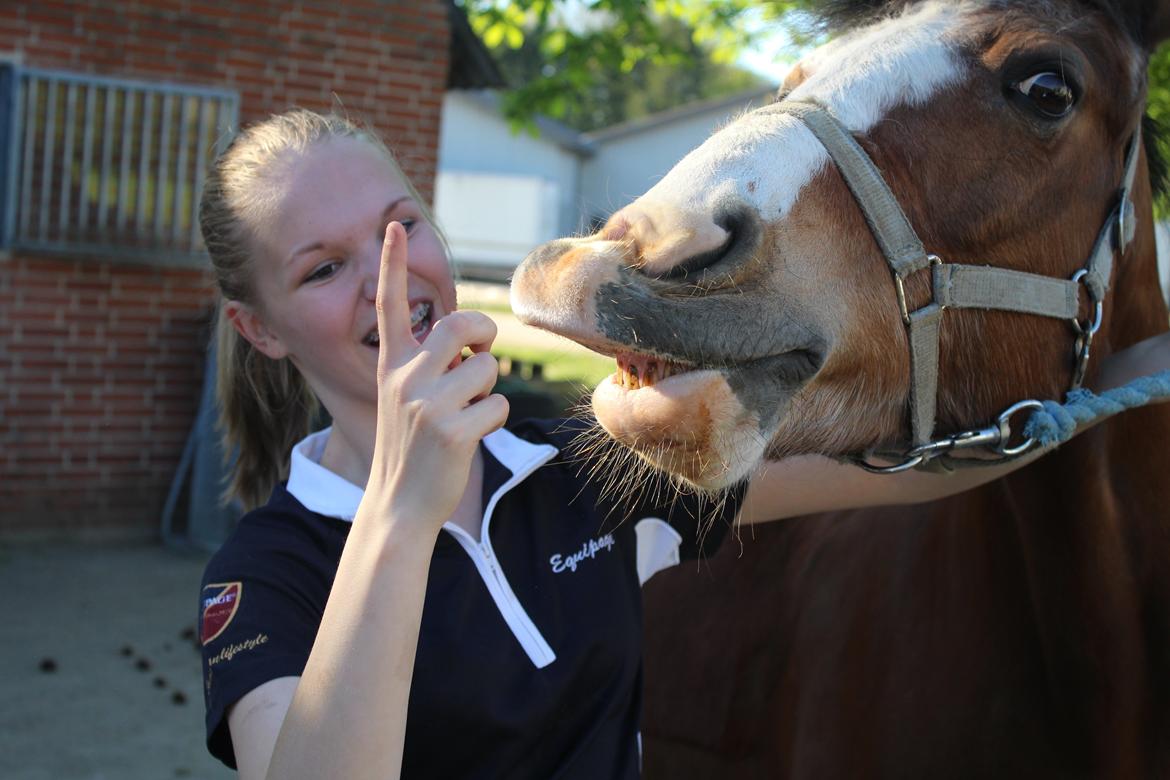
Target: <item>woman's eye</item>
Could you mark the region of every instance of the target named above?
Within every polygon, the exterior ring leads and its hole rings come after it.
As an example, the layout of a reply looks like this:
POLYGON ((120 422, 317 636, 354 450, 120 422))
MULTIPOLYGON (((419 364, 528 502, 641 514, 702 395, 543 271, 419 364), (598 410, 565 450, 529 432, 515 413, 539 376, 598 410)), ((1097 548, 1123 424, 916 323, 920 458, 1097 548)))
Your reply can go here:
POLYGON ((1046 118, 1053 119, 1061 118, 1068 114, 1076 102, 1076 97, 1074 91, 1060 74, 1052 72, 1041 72, 1015 84, 1014 88, 1028 99, 1037 112, 1046 118))
POLYGON ((321 280, 332 276, 340 266, 340 262, 336 261, 329 261, 314 269, 304 280, 306 283, 321 280))
MULTIPOLYGON (((407 236, 410 237, 417 226, 418 221, 416 218, 408 217, 403 217, 390 221, 396 221, 401 224, 407 236)), ((383 225, 381 233, 379 235, 379 241, 383 240, 389 222, 385 225, 383 225)))

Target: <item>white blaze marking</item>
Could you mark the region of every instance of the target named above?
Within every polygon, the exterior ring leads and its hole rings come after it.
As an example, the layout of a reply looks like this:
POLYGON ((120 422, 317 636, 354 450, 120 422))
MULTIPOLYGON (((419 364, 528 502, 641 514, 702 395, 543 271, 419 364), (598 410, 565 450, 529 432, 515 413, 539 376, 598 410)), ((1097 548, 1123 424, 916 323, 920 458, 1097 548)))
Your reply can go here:
MULTIPOLYGON (((924 104, 943 87, 958 80, 964 71, 954 47, 964 18, 973 5, 931 0, 901 15, 853 32, 818 49, 801 63, 808 77, 791 94, 789 99, 814 99, 827 107, 852 131, 864 133, 896 106, 924 104)), ((805 126, 792 116, 751 113, 718 132, 680 162, 643 197, 647 205, 658 201, 708 219, 714 202, 728 195, 757 207, 766 220, 785 215, 793 207, 801 189, 828 160, 826 151, 805 126), (748 190, 748 182, 755 182, 754 192, 748 190)))

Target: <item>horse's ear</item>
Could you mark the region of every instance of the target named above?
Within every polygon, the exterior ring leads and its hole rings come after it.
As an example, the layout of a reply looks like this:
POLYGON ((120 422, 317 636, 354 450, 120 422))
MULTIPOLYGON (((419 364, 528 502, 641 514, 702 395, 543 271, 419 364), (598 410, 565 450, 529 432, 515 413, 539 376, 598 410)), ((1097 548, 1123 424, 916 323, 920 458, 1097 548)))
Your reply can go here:
POLYGON ((1170 37, 1170 0, 1119 0, 1118 5, 1124 17, 1136 32, 1147 50, 1152 52, 1161 43, 1170 37))
POLYGON ((1115 0, 1115 7, 1119 12, 1124 22, 1137 36, 1146 49, 1151 52, 1162 42, 1170 37, 1170 0, 1115 0))
POLYGON ((1142 30, 1143 40, 1148 50, 1152 51, 1161 43, 1170 37, 1170 0, 1152 0, 1142 3, 1146 15, 1143 21, 1142 30))

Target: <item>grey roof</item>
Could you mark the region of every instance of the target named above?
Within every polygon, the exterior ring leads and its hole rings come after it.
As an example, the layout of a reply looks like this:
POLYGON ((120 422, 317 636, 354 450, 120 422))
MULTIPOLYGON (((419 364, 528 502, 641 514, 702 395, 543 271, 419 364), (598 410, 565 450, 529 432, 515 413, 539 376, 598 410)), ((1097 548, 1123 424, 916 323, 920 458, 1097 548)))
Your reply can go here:
MULTIPOLYGON (((716 111, 758 101, 776 92, 776 86, 769 84, 723 97, 690 103, 591 132, 581 133, 562 123, 546 116, 538 115, 533 120, 540 132, 540 137, 582 157, 592 157, 605 142, 652 130, 667 124, 707 112, 716 111)), ((466 97, 489 112, 500 115, 502 101, 498 91, 491 89, 465 90, 466 97)))
MULTIPOLYGON (((546 116, 538 115, 533 120, 540 132, 540 137, 558 145, 573 153, 586 157, 592 156, 597 149, 593 144, 585 140, 581 133, 562 123, 546 116)), ((469 90, 464 93, 466 97, 486 110, 497 115, 502 115, 501 106, 503 101, 497 91, 484 89, 485 90, 469 90)))

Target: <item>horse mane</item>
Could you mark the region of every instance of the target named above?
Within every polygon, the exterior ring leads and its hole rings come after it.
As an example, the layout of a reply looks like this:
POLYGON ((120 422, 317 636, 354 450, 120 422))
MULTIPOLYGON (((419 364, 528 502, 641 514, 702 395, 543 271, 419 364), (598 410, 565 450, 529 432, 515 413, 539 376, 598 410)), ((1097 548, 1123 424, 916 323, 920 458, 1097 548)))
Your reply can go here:
MULTIPOLYGON (((900 13, 924 0, 822 0, 813 4, 812 11, 822 31, 833 36, 872 24, 900 13)), ((1167 127, 1147 113, 1143 118, 1143 142, 1148 162, 1150 182, 1154 199, 1164 206, 1170 206, 1170 169, 1165 151, 1167 139, 1167 127)), ((1141 42, 1141 20, 1138 8, 1141 3, 1126 3, 1119 0, 1079 0, 1082 4, 1107 16, 1136 43, 1141 42)), ((986 7, 991 10, 1023 5, 1022 0, 985 0, 986 7)), ((1033 10, 1044 1, 1032 1, 1027 6, 1033 10)))
POLYGON ((824 0, 820 2, 814 2, 812 12, 826 33, 835 35, 876 22, 883 18, 895 15, 921 0, 824 0))
MULTIPOLYGON (((810 11, 827 33, 836 34, 869 24, 900 13, 924 0, 813 0, 810 11)), ((1143 20, 1140 10, 1141 2, 1126 2, 1122 0, 1078 0, 1081 4, 1108 16, 1136 42, 1140 42, 1143 20)), ((989 10, 1002 10, 1017 6, 1026 6, 1030 11, 1045 5, 1045 0, 983 0, 982 4, 989 10)))

